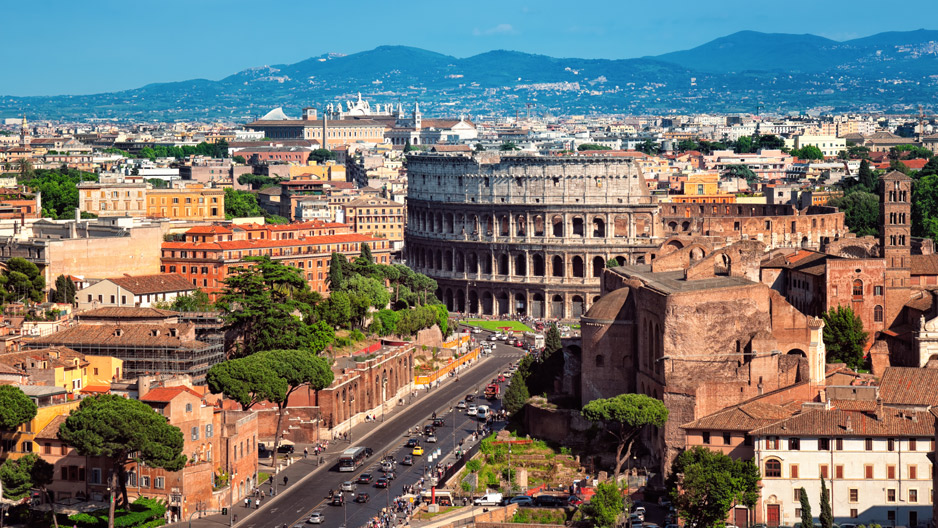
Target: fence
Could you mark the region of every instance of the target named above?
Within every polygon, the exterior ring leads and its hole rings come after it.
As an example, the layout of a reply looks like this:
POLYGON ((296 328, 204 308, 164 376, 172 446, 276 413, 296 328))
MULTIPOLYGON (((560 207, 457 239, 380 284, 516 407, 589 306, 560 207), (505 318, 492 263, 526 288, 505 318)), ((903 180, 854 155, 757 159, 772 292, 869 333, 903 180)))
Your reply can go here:
POLYGON ((414 383, 416 385, 428 385, 447 375, 456 368, 471 360, 474 360, 478 358, 480 352, 480 348, 476 348, 471 351, 449 362, 447 365, 428 375, 422 376, 415 376, 414 383))

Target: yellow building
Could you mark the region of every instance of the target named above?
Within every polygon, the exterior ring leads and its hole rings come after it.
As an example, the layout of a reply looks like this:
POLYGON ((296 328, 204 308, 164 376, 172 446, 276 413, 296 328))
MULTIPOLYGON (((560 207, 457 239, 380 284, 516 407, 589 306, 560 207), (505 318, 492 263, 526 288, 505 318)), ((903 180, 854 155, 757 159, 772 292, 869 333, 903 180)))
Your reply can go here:
POLYGON ((720 176, 716 173, 695 173, 687 175, 686 180, 682 181, 681 195, 670 196, 672 203, 735 203, 735 195, 719 191, 719 184, 720 176))
POLYGON ((6 431, 0 432, 0 442, 2 446, 0 453, 0 459, 17 459, 28 453, 42 453, 42 447, 35 442, 36 435, 58 416, 67 415, 79 406, 80 401, 67 391, 59 387, 36 385, 15 385, 37 404, 37 414, 33 419, 22 425, 15 431, 6 431))
POLYGON ((207 188, 200 184, 186 184, 185 187, 166 189, 149 189, 147 195, 147 217, 158 218, 167 218, 177 220, 204 220, 209 221, 225 219, 224 199, 225 194, 223 189, 207 188))
POLYGON ((403 244, 404 218, 404 206, 400 203, 379 197, 367 197, 354 200, 347 203, 342 206, 345 218, 345 222, 353 226, 354 232, 361 234, 370 234, 377 238, 384 238, 392 242, 392 248, 396 249, 403 244))
POLYGON ((122 359, 106 356, 86 355, 66 347, 56 347, 28 350, 0 355, 0 364, 23 371, 29 378, 31 384, 62 388, 69 393, 76 395, 90 385, 109 387, 112 381, 121 379, 123 363, 122 359))
POLYGON ((347 181, 346 173, 346 169, 344 165, 335 164, 334 162, 328 162, 324 165, 290 166, 290 175, 291 179, 315 179, 327 181, 347 181))

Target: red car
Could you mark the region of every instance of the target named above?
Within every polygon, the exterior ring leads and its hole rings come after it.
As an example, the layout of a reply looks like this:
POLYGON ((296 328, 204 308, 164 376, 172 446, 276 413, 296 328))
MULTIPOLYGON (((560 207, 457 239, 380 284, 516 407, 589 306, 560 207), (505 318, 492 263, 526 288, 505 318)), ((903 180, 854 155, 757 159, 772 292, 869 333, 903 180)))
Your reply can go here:
POLYGON ((504 382, 505 381, 505 377, 503 375, 499 375, 497 379, 499 383, 500 382, 504 382))

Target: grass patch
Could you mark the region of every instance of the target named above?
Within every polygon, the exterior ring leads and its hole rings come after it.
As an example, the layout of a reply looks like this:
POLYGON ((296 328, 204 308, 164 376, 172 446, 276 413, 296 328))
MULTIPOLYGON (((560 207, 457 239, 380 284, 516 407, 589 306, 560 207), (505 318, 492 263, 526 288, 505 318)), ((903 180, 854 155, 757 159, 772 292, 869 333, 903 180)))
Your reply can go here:
POLYGON ((441 507, 438 512, 433 513, 422 511, 417 512, 414 516, 414 519, 419 520, 428 520, 440 515, 448 513, 456 509, 458 506, 450 506, 446 507, 441 507))
POLYGON ((259 472, 258 475, 258 481, 257 485, 259 486, 265 482, 270 478, 270 474, 265 472, 259 472))
POLYGON ((499 321, 477 320, 469 320, 464 323, 473 326, 477 326, 483 329, 495 332, 499 331, 503 327, 509 327, 514 331, 529 332, 533 331, 530 327, 522 323, 514 321, 499 321))
POLYGON ((550 524, 561 525, 565 523, 566 517, 564 510, 545 509, 519 508, 510 521, 511 523, 532 524, 550 524))

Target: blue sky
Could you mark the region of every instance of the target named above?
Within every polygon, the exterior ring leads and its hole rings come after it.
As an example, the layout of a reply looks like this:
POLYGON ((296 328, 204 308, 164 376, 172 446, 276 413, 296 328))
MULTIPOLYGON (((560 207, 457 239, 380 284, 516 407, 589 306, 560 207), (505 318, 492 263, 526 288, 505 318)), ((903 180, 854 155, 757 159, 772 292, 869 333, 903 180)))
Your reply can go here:
POLYGON ((0 90, 1 95, 82 94, 135 88, 149 83, 201 78, 216 79, 252 66, 291 63, 328 52, 353 53, 385 44, 409 45, 460 57, 495 49, 508 49, 557 56, 593 58, 631 58, 690 48, 740 30, 787 33, 811 33, 841 41, 887 31, 915 30, 935 20, 938 10, 937 0, 907 0, 898 16, 882 16, 882 3, 869 0, 791 0, 784 2, 671 0, 667 1, 475 0, 401 0, 397 2, 312 0, 170 0, 143 2, 103 0, 27 2, 3 1, 0 90))

